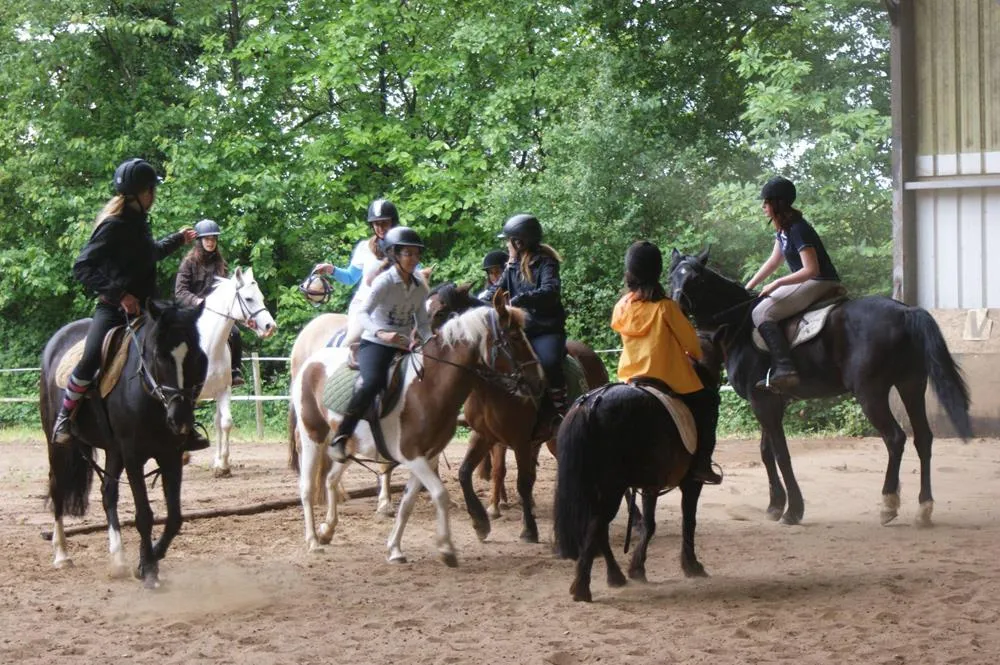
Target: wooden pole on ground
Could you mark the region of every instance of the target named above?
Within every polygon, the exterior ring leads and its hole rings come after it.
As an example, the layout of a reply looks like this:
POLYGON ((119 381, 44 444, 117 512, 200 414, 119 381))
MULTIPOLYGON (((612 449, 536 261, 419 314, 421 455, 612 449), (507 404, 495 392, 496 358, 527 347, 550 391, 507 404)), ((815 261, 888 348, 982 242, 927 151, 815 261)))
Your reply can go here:
MULTIPOLYGON (((203 519, 239 515, 249 515, 290 508, 301 505, 300 498, 273 501, 268 501, 250 505, 201 510, 185 512, 182 517, 185 522, 203 519)), ((65 528, 65 535, 67 536, 106 531, 109 526, 105 523, 96 524, 80 525, 65 528)), ((355 490, 348 491, 348 497, 352 499, 376 496, 378 492, 377 485, 355 490)), ((43 530, 40 535, 44 540, 52 541, 52 530, 43 530)), ((401 484, 394 484, 390 486, 390 492, 401 492, 406 485, 401 484)), ((134 519, 121 520, 121 527, 130 527, 135 525, 134 519)), ((165 517, 158 517, 154 519, 154 524, 161 525, 165 523, 165 517)))

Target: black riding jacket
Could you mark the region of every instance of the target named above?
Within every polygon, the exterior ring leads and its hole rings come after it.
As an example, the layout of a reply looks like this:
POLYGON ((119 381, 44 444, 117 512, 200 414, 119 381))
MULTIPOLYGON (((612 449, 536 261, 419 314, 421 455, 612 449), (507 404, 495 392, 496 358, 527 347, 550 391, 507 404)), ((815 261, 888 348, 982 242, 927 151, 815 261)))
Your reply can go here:
POLYGON ((559 262, 552 256, 541 251, 532 258, 530 265, 533 281, 526 281, 521 273, 519 263, 508 264, 498 282, 486 290, 487 302, 499 288, 509 292, 512 306, 524 308, 528 314, 525 332, 529 337, 549 333, 565 333, 565 324, 566 314, 561 302, 561 287, 559 262))
POLYGON ((158 241, 154 240, 146 213, 127 206, 120 215, 109 217, 95 228, 88 242, 82 250, 73 267, 74 276, 89 290, 111 304, 118 304, 125 293, 131 293, 144 306, 146 299, 158 297, 156 281, 156 262, 182 246, 184 242, 183 232, 173 233, 158 241))

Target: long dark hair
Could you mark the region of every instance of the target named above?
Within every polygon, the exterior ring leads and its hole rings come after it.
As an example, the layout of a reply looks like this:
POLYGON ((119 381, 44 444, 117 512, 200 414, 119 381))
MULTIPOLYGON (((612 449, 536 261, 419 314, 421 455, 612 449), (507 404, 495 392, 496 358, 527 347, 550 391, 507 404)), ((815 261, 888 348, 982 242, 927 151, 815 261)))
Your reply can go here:
POLYGON ((787 231, 789 227, 795 223, 803 220, 803 216, 801 212, 783 199, 769 199, 772 211, 775 216, 782 231, 787 231))
POLYGON ((192 260, 195 264, 203 266, 211 266, 217 276, 223 277, 228 275, 228 265, 222 253, 221 248, 217 241, 215 252, 208 252, 204 248, 200 238, 194 242, 194 245, 184 258, 185 261, 192 260))
POLYGON ((625 284, 628 291, 635 294, 634 299, 638 301, 658 302, 667 298, 665 290, 659 280, 649 281, 643 281, 638 278, 630 271, 625 271, 625 284))

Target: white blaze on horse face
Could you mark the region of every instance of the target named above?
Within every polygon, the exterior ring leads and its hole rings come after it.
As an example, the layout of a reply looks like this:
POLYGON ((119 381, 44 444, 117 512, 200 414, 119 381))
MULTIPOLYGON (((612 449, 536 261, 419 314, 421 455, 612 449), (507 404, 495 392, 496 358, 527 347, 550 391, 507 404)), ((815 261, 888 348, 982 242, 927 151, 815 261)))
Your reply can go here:
POLYGON ((183 363, 188 351, 188 346, 186 342, 183 342, 171 351, 171 355, 174 359, 175 366, 177 371, 177 387, 182 390, 184 389, 184 374, 183 363))

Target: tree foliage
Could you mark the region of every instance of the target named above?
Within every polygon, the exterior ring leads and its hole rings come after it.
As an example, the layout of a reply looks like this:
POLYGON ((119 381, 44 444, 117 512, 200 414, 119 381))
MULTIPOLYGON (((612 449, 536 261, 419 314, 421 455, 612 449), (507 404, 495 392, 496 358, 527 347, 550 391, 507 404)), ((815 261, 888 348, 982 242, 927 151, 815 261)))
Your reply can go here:
MULTIPOLYGON (((582 1, 559 3, 428 0, 230 0, 221 3, 190 0, 8 0, 0 6, 0 194, 6 220, 0 227, 0 311, 19 343, 0 352, 3 366, 28 365, 50 333, 70 317, 87 315, 92 305, 70 277, 70 267, 110 189, 110 174, 121 159, 141 154, 166 176, 152 219, 158 235, 209 216, 223 225, 222 246, 231 264, 253 265, 283 331, 259 350, 285 354, 295 334, 314 312, 294 290, 313 264, 326 259, 342 265, 367 230, 363 214, 370 200, 383 195, 398 203, 404 222, 422 231, 438 279, 479 280, 478 263, 507 215, 528 209, 541 217, 549 241, 564 255, 564 289, 572 335, 605 348, 616 343, 606 323, 620 288, 623 251, 637 237, 692 251, 708 243, 725 273, 746 278, 767 255, 772 241, 755 197, 761 182, 776 171, 797 180, 804 214, 821 230, 848 285, 858 292, 888 292, 890 278, 888 23, 879 5, 866 0, 582 1)), ((178 257, 162 263, 162 287, 168 288, 178 257)), ((351 293, 339 286, 330 308, 342 309, 351 293)))

